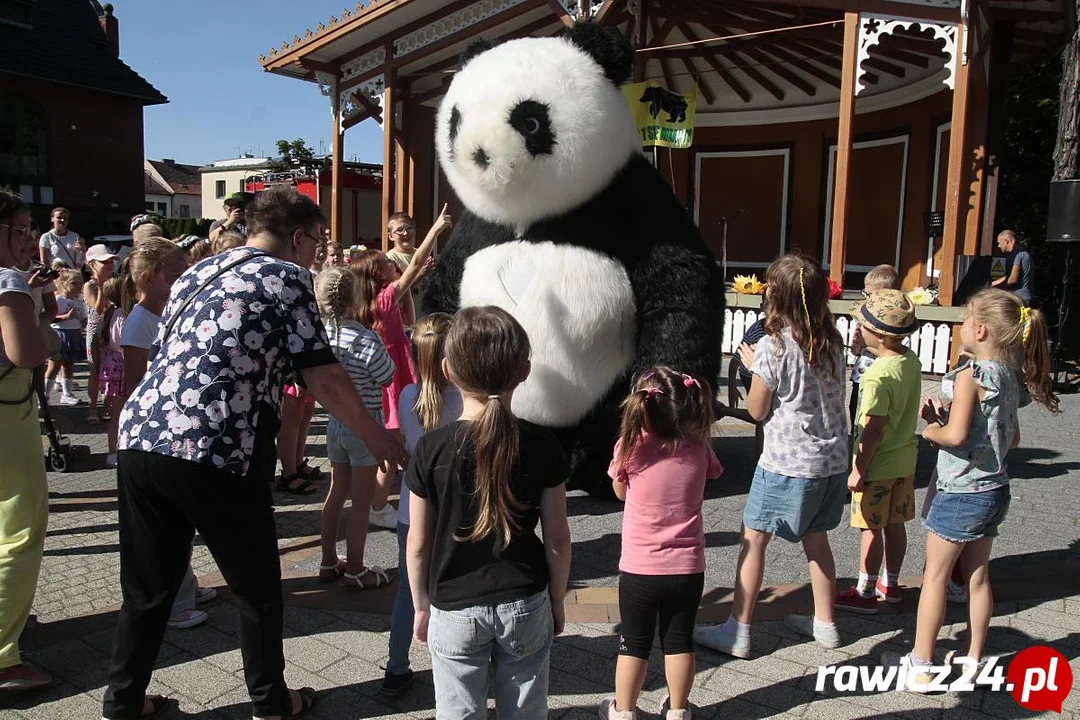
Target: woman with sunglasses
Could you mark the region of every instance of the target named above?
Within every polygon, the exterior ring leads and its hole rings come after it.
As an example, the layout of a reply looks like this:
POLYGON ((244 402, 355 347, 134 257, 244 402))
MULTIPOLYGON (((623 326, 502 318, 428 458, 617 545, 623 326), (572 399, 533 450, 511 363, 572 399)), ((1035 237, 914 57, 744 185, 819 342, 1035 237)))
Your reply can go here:
POLYGON ((30 286, 20 269, 29 263, 35 251, 35 243, 31 232, 29 210, 18 195, 0 189, 0 429, 0 516, 0 689, 33 689, 51 685, 52 679, 21 664, 18 643, 31 609, 42 559, 48 512, 46 477, 32 370, 47 360, 47 351, 39 328, 30 286))

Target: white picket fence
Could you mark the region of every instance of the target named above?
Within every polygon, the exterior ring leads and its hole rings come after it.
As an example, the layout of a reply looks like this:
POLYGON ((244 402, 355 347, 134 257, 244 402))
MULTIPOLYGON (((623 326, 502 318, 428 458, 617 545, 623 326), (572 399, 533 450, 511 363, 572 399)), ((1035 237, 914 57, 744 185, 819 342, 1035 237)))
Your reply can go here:
MULTIPOLYGON (((944 375, 949 369, 948 365, 951 354, 952 332, 953 324, 946 322, 924 322, 919 331, 905 340, 905 344, 911 347, 921 361, 923 373, 944 375)), ((734 353, 746 330, 764 314, 753 308, 745 309, 726 309, 722 348, 723 353, 734 353)), ((836 325, 849 346, 858 323, 848 315, 836 314, 836 325)), ((854 360, 854 356, 848 351, 846 360, 850 365, 854 360)))

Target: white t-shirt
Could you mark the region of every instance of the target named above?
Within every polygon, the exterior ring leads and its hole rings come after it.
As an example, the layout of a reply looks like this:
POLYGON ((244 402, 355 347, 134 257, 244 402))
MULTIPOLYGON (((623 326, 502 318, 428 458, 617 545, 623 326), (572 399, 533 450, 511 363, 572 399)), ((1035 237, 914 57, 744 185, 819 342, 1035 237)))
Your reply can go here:
MULTIPOLYGON (((406 449, 411 455, 418 441, 426 432, 413 410, 420 388, 419 384, 411 384, 403 388, 399 396, 399 428, 403 435, 406 449)), ((448 385, 443 389, 439 428, 443 427, 459 418, 463 408, 463 401, 459 390, 454 385, 448 385)), ((410 493, 403 473, 402 478, 397 523, 409 526, 409 501, 410 493)))
MULTIPOLYGON (((11 268, 4 268, 0 267, 0 295, 11 293, 16 293, 25 295, 32 298, 32 294, 30 289, 22 272, 11 268)), ((4 349, 2 336, 0 338, 0 367, 5 367, 11 364, 4 349)))
POLYGON ((80 238, 79 234, 69 230, 64 236, 60 236, 51 230, 42 235, 39 241, 39 247, 49 250, 49 265, 54 261, 59 260, 69 267, 81 270, 85 263, 85 251, 76 251, 73 246, 80 238))
POLYGON ((76 310, 69 319, 53 322, 52 327, 58 330, 62 330, 81 329, 83 320, 86 316, 85 304, 81 298, 70 299, 62 295, 56 295, 58 315, 65 314, 74 307, 76 310))
POLYGON ((162 320, 161 316, 154 314, 142 306, 136 304, 124 323, 121 336, 121 347, 135 347, 148 350, 153 346, 162 320))

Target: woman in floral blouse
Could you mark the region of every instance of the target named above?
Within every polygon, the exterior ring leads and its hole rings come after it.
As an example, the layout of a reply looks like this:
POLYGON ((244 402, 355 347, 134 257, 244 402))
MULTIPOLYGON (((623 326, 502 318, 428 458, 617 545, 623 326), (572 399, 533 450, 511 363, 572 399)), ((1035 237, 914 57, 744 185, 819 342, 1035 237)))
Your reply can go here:
POLYGON ((200 532, 240 605, 240 644, 255 718, 287 717, 306 710, 316 701, 313 689, 288 690, 283 677, 282 621, 283 609, 279 562, 269 481, 273 476, 281 389, 287 382, 302 381, 324 408, 362 438, 380 463, 407 463, 404 448, 372 419, 330 348, 313 293, 308 267, 314 259, 325 217, 317 205, 291 188, 281 187, 261 193, 248 209, 248 243, 194 265, 174 284, 147 373, 126 404, 120 418, 118 473, 123 598, 104 706, 104 718, 123 718, 154 712, 168 700, 145 695, 172 601, 182 581, 194 530, 200 532))

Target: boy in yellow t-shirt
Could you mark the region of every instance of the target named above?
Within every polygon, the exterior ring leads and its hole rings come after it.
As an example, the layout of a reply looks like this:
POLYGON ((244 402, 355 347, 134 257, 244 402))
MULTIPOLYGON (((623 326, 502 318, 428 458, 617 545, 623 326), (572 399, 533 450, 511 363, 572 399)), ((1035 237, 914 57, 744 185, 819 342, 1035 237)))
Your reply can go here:
POLYGON ((854 460, 847 487, 852 491, 850 526, 861 529, 859 584, 835 596, 835 608, 867 614, 878 613, 878 597, 892 603, 901 602, 898 578, 907 543, 905 523, 915 517, 914 474, 917 457, 916 429, 921 397, 921 363, 916 355, 903 345, 903 339, 917 329, 913 303, 900 290, 882 290, 872 293, 857 309, 855 319, 859 322, 866 348, 876 357, 861 379, 859 408, 855 426, 854 460), (878 578, 884 556, 886 571, 878 578))

